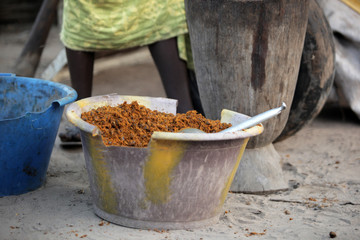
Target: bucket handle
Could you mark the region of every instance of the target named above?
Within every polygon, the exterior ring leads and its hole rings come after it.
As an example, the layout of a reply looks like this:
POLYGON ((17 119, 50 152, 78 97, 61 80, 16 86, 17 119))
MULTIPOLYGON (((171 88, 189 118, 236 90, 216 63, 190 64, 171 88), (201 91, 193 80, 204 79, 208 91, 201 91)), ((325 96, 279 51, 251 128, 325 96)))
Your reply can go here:
POLYGON ((64 106, 69 103, 73 102, 77 99, 77 95, 78 96, 76 91, 70 88, 66 88, 65 91, 66 91, 68 95, 67 96, 57 100, 53 101, 52 104, 55 107, 60 107, 64 106))

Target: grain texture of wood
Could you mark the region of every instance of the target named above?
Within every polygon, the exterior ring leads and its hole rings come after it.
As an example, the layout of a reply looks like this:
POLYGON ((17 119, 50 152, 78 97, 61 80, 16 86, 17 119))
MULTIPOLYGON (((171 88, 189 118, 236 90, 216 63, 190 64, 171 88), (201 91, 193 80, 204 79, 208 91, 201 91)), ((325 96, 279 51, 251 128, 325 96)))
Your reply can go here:
POLYGON ((310 0, 309 5, 309 16, 301 62, 297 84, 288 120, 284 129, 276 141, 281 141, 293 135, 314 119, 319 113, 325 104, 328 96, 333 85, 335 74, 335 46, 331 28, 321 8, 315 0, 310 0))
MULTIPOLYGON (((216 119, 222 109, 229 109, 252 116, 281 105, 283 101, 290 107, 293 98, 299 70, 308 18, 308 1, 282 0, 253 1, 248 0, 185 0, 185 6, 198 85, 201 100, 206 117, 216 119)), ((248 147, 254 148, 267 145, 275 140, 285 127, 289 113, 289 109, 278 116, 264 123, 265 130, 263 134, 250 140, 248 147)))

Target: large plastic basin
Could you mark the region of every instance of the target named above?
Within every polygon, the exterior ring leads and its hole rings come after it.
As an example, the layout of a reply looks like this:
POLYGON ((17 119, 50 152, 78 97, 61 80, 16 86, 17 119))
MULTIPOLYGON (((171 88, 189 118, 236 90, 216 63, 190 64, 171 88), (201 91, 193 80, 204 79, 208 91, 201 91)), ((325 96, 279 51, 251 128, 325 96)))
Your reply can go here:
MULTIPOLYGON (((81 119, 81 113, 102 106, 115 106, 125 101, 130 102, 135 100, 153 110, 171 113, 176 113, 176 101, 171 99, 133 96, 110 95, 87 98, 70 104, 66 111, 67 119, 80 129, 82 142, 94 205, 94 210, 97 215, 106 220, 114 223, 130 227, 146 229, 188 229, 206 226, 217 222, 222 211, 222 207, 239 164, 249 138, 260 134, 263 130, 263 126, 259 125, 243 131, 207 134, 154 132, 147 148, 111 146, 104 146, 100 131, 96 126, 87 123, 81 119)), ((249 117, 229 110, 222 110, 222 121, 236 124, 249 117)))
POLYGON ((15 195, 22 194, 36 189, 43 185, 45 181, 46 173, 59 126, 64 107, 68 103, 75 101, 77 97, 76 91, 65 85, 49 81, 34 78, 18 77, 13 74, 6 74, 2 73, 0 76, 0 186, 0 196, 15 195))

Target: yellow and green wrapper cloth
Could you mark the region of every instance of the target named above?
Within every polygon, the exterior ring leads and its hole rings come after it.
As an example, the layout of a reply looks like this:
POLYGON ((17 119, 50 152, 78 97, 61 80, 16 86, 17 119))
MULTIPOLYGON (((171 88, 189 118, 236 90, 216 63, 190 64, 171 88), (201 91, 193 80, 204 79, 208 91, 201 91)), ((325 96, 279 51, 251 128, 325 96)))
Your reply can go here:
POLYGON ((88 51, 117 50, 146 45, 171 38, 177 37, 179 52, 180 57, 188 62, 188 67, 193 69, 192 59, 185 13, 184 0, 64 0, 63 21, 60 37, 65 46, 73 50, 88 51))

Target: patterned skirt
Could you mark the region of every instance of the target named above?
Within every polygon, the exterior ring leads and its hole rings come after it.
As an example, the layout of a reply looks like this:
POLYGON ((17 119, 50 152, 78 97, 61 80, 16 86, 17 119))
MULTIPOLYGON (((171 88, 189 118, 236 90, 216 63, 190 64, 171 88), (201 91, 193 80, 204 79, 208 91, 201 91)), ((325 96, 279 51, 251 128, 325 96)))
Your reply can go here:
POLYGON ((69 48, 75 50, 89 51, 112 50, 117 50, 146 45, 162 40, 178 37, 179 55, 186 61, 189 43, 184 4, 184 0, 64 0, 63 21, 60 37, 64 45, 69 48))

